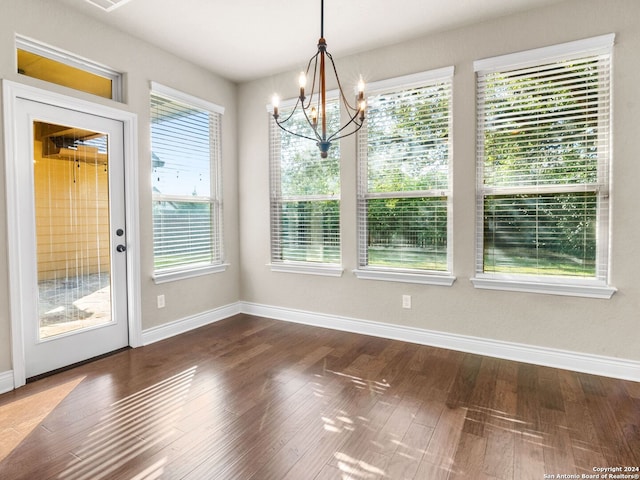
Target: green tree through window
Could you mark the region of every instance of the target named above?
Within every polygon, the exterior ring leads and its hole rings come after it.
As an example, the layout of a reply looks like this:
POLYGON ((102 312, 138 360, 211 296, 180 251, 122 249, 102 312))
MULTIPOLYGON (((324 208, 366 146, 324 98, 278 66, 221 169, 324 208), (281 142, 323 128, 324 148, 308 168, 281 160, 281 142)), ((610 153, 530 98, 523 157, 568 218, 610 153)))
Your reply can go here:
POLYGON ((396 86, 375 91, 367 99, 367 124, 359 134, 359 157, 360 179, 359 205, 360 225, 360 267, 440 272, 450 271, 448 247, 449 217, 449 178, 451 99, 451 77, 440 77, 405 86, 400 78, 396 86))
POLYGON ((482 203, 479 207, 483 220, 481 273, 601 278, 603 273, 598 271, 598 261, 602 251, 599 229, 606 228, 606 211, 608 203, 609 107, 609 56, 587 56, 478 74, 479 154, 482 203))
MULTIPOLYGON (((340 150, 337 142, 330 148, 328 158, 322 159, 314 142, 284 132, 271 120, 271 220, 272 262, 277 263, 292 262, 296 263, 339 264, 341 260, 340 247, 340 150)), ((329 128, 336 129, 339 121, 338 102, 332 101, 327 104, 329 128)), ((299 112, 293 116, 288 125, 291 130, 300 132, 309 127, 302 113, 299 112)), ((286 107, 281 109, 281 115, 290 115, 286 107)))

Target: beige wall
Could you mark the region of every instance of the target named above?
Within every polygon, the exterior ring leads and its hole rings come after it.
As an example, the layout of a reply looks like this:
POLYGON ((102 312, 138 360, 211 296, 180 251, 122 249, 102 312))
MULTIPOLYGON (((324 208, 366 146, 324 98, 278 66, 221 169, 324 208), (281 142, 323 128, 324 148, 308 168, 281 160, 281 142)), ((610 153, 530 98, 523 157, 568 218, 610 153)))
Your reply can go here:
MULTIPOLYGON (((240 229, 241 235, 242 297, 245 301, 464 335, 622 358, 640 360, 640 283, 637 279, 640 268, 640 223, 636 195, 640 172, 638 127, 640 123, 640 59, 640 3, 636 0, 574 0, 537 10, 426 37, 339 60, 338 69, 344 83, 355 80, 360 71, 368 82, 454 65, 453 196, 453 240, 455 284, 451 287, 429 286, 356 279, 351 270, 357 267, 355 145, 352 137, 342 143, 342 238, 344 275, 340 278, 270 272, 269 266, 268 132, 265 106, 273 93, 296 95, 296 71, 240 85, 239 95, 240 229), (475 196, 475 136, 474 60, 606 34, 616 33, 614 69, 614 139, 611 282, 619 291, 609 300, 481 290, 474 289, 470 281, 474 274, 475 196), (412 294, 413 309, 401 309, 401 294, 412 294)), ((313 55, 315 44, 309 43, 309 55, 313 55)))
MULTIPOLYGON (((142 324, 145 329, 237 302, 239 298, 239 274, 237 178, 236 127, 236 85, 218 76, 142 42, 129 35, 104 26, 59 4, 52 9, 52 2, 44 0, 2 0, 0 8, 0 78, 26 83, 133 112, 138 115, 139 143, 138 155, 133 161, 137 162, 139 171, 142 310, 142 324), (231 267, 224 273, 157 285, 151 279, 153 268, 151 205, 151 168, 149 136, 149 96, 150 81, 154 81, 226 107, 222 125, 223 173, 223 190, 226 256, 231 267), (17 75, 16 71, 15 34, 26 36, 106 65, 125 73, 125 102, 122 104, 17 75), (167 308, 160 310, 156 309, 157 294, 165 294, 167 308)), ((0 191, 0 372, 11 370, 10 325, 8 301, 9 293, 7 263, 7 228, 6 219, 3 127, 0 119, 0 191)))

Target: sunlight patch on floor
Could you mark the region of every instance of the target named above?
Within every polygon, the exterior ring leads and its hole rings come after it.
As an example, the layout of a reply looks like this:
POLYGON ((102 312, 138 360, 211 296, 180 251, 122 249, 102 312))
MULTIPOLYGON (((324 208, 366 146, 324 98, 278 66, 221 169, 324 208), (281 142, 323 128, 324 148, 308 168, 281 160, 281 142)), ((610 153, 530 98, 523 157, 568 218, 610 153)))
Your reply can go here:
POLYGON ((332 374, 349 380, 356 388, 361 389, 367 389, 373 394, 377 394, 381 395, 385 393, 389 389, 391 385, 384 378, 380 381, 376 380, 366 379, 353 375, 347 373, 330 370, 325 371, 332 374))
POLYGON ((154 480, 160 478, 164 472, 164 467, 167 462, 167 458, 165 457, 131 478, 131 480, 154 480))
MULTIPOLYGON (((71 453, 76 457, 57 478, 67 480, 94 480, 111 478, 111 474, 130 461, 176 434, 175 426, 180 417, 183 407, 186 402, 197 367, 195 366, 113 403, 95 428, 88 434, 84 444, 71 453)), ((162 475, 163 465, 156 463, 139 474, 136 478, 147 480, 158 478, 162 475)))
POLYGON ((34 429, 38 427, 45 418, 84 380, 84 376, 68 382, 11 402, 0 407, 0 461, 6 458, 34 429))
POLYGON ((385 471, 375 466, 361 460, 352 457, 341 452, 336 452, 334 456, 338 462, 338 467, 342 473, 348 475, 348 478, 369 479, 385 477, 385 471))

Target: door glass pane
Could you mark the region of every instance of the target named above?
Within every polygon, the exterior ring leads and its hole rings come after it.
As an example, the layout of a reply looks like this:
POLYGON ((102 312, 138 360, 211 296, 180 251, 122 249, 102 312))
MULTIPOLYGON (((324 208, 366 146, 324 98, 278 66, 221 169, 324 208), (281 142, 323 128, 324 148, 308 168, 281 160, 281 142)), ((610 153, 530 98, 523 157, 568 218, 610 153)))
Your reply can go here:
POLYGON ((34 175, 37 249, 39 333, 41 339, 111 323, 110 250, 109 193, 107 135, 77 128, 34 122, 34 175))

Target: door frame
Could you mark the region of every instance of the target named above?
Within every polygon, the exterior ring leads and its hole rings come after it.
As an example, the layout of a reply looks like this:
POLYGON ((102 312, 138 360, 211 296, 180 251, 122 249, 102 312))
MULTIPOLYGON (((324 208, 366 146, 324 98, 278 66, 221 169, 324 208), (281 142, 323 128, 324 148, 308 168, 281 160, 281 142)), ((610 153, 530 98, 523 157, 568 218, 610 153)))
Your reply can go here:
POLYGON ((137 126, 137 117, 135 113, 7 80, 2 80, 4 137, 5 149, 5 176, 7 225, 8 229, 7 236, 9 276, 9 303, 11 324, 12 362, 14 389, 26 384, 26 377, 22 301, 22 280, 24 275, 22 257, 27 254, 23 246, 30 243, 22 241, 20 229, 15 227, 19 222, 32 217, 32 212, 24 212, 24 207, 19 203, 18 166, 20 161, 16 142, 17 130, 15 108, 18 99, 24 99, 119 121, 123 123, 125 193, 125 229, 127 236, 126 262, 128 329, 130 347, 142 346, 140 260, 138 165, 137 158, 138 147, 137 126))

